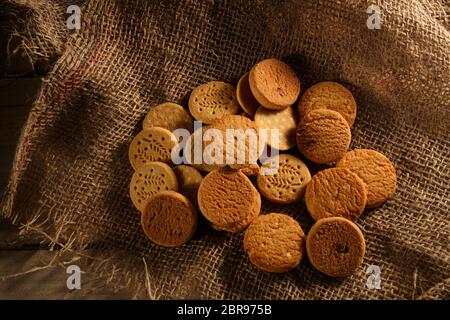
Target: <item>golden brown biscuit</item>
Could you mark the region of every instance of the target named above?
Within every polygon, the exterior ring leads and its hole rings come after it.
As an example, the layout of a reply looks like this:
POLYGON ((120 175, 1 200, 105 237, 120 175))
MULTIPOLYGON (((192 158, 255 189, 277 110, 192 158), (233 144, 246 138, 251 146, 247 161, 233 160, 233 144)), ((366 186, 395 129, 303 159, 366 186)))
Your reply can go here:
POLYGON ((350 144, 351 138, 351 132, 347 122, 338 112, 326 109, 318 109, 310 112, 301 119, 296 135, 298 148, 306 158, 316 163, 323 164, 329 163, 338 160, 344 156, 350 144))
MULTIPOLYGON (((266 129, 267 133, 264 139, 268 145, 279 150, 285 151, 288 150, 296 145, 296 131, 299 122, 298 117, 294 109, 290 107, 280 110, 270 110, 263 107, 259 107, 255 115, 255 122, 259 129, 266 129), (271 132, 274 128, 278 130, 279 138, 277 142, 274 137, 272 137, 271 132), (271 143, 274 139, 275 144, 271 143), (278 142, 278 145, 275 143, 278 142)), ((264 133, 260 132, 261 136, 264 133)))
POLYGON ((137 134, 130 144, 129 153, 129 160, 134 170, 136 170, 146 163, 150 162, 159 161, 167 163, 171 163, 171 154, 172 150, 178 143, 176 137, 171 132, 166 129, 158 127, 154 127, 143 130, 137 134))
POLYGON ((178 184, 176 176, 172 169, 167 164, 160 162, 150 162, 138 168, 134 173, 131 180, 129 189, 130 193, 130 198, 137 209, 142 212, 144 209, 147 199, 151 196, 159 192, 168 190, 177 191, 178 189, 178 184))
POLYGON ((249 83, 249 73, 245 73, 240 79, 237 85, 236 91, 237 99, 244 112, 252 117, 254 116, 259 106, 258 102, 251 91, 249 83))
POLYGON ((187 129, 191 134, 193 131, 193 119, 186 109, 179 105, 171 102, 167 102, 156 106, 150 110, 144 119, 143 124, 143 129, 148 129, 152 127, 161 127, 166 129, 171 132, 175 131, 177 129, 182 128, 187 129))
POLYGON ((257 101, 263 106, 269 109, 283 109, 292 105, 297 99, 300 93, 300 81, 296 74, 288 65, 281 61, 276 59, 265 59, 254 65, 249 74, 249 82, 251 90, 257 101))
POLYGON ((306 189, 305 197, 307 208, 311 216, 315 221, 325 218, 339 216, 354 221, 361 215, 365 207, 367 199, 367 193, 366 188, 362 180, 355 174, 344 168, 331 168, 319 172, 312 178, 306 189))
POLYGON ((248 255, 251 262, 258 268, 264 271, 277 273, 289 271, 299 265, 304 255, 305 249, 305 234, 297 221, 287 215, 278 213, 271 213, 260 216, 251 223, 245 233, 244 240, 244 249, 248 255))
POLYGON ((343 277, 351 275, 362 263, 365 253, 365 242, 364 237, 358 226, 349 220, 341 217, 332 217, 318 220, 309 231, 306 242, 306 249, 309 260, 314 267, 321 272, 329 276, 336 277, 343 277))
POLYGON ((300 101, 298 111, 301 118, 311 111, 318 109, 329 109, 337 112, 341 114, 347 122, 350 127, 353 125, 356 117, 357 107, 355 99, 350 91, 339 83, 326 81, 318 83, 312 86, 305 92, 300 101))
POLYGON ((346 153, 342 159, 335 165, 338 167, 343 167, 349 169, 360 177, 365 184, 367 189, 367 201, 366 206, 370 208, 377 207, 393 196, 396 189, 397 180, 395 167, 387 157, 380 153, 374 150, 362 149, 357 149, 346 153))
POLYGON ((255 213, 255 210, 259 211, 261 202, 260 195, 249 179, 241 171, 228 168, 224 168, 219 170, 214 170, 204 177, 198 192, 198 204, 201 212, 210 223, 221 229, 229 227, 244 221, 255 213))
POLYGON ((236 114, 239 110, 239 105, 237 101, 235 87, 228 83, 217 81, 213 81, 202 85, 194 89, 189 99, 189 109, 193 117, 197 120, 208 124, 227 115, 236 114))
POLYGON ((255 220, 259 215, 261 210, 261 198, 259 197, 255 202, 252 210, 250 214, 243 220, 226 226, 222 226, 222 227, 211 224, 211 226, 215 229, 219 231, 226 231, 232 233, 236 233, 245 230, 251 222, 255 220))
POLYGON ((258 175, 257 180, 257 186, 262 195, 272 202, 279 204, 289 204, 300 200, 304 195, 307 184, 311 179, 311 175, 308 168, 301 160, 294 156, 287 154, 282 154, 276 157, 273 157, 264 162, 263 167, 268 166, 277 170, 275 174, 258 175), (278 169, 275 168, 275 163, 278 162, 278 169))
POLYGON ((173 170, 177 178, 178 184, 178 191, 185 196, 195 205, 197 204, 197 195, 198 189, 203 178, 199 171, 191 166, 185 165, 180 165, 173 168, 173 170))
POLYGON ((146 206, 141 216, 141 224, 145 234, 150 240, 159 245, 170 247, 179 246, 191 239, 195 232, 197 224, 197 214, 195 208, 187 198, 181 194, 173 191, 165 191, 154 195, 148 199, 146 206))

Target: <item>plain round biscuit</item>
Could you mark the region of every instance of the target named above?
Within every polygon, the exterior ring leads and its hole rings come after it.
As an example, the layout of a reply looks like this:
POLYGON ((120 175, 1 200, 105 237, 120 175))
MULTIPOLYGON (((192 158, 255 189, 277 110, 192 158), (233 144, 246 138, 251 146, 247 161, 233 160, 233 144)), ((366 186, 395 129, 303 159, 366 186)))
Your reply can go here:
POLYGON ((172 150, 178 143, 176 138, 169 130, 159 127, 153 127, 148 129, 143 130, 136 135, 132 141, 129 148, 129 160, 134 170, 136 170, 146 163, 150 162, 159 161, 167 163, 171 163, 171 154, 172 150))
POLYGON ((180 105, 171 102, 167 102, 156 106, 149 111, 144 119, 143 124, 143 129, 148 129, 152 127, 161 127, 166 129, 171 132, 181 128, 186 129, 191 133, 193 132, 193 119, 187 110, 180 105))
POLYGON ((213 81, 202 85, 193 90, 188 102, 190 111, 193 117, 197 120, 208 124, 227 115, 236 114, 239 110, 239 104, 236 97, 236 91, 235 87, 228 83, 217 81, 213 81))
POLYGON ((278 168, 275 174, 269 175, 258 175, 257 180, 257 187, 261 194, 270 201, 279 204, 289 204, 301 200, 305 192, 306 186, 311 179, 311 175, 309 169, 301 160, 294 156, 287 154, 282 154, 276 157, 273 157, 264 162, 263 166, 273 167, 274 161, 278 161, 278 168))
POLYGON ((148 199, 145 209, 141 216, 141 224, 145 234, 150 240, 159 245, 170 247, 179 246, 191 239, 195 232, 197 225, 197 214, 195 209, 191 202, 182 194, 172 191, 165 191, 154 195, 148 199))
POLYGON ((261 61, 252 67, 249 76, 249 82, 251 90, 257 101, 263 106, 269 109, 283 109, 292 105, 297 99, 300 93, 300 81, 296 74, 288 65, 281 61, 276 59, 267 59, 261 61))
POLYGON ((365 242, 363 234, 356 224, 349 220, 341 217, 333 217, 318 220, 309 231, 306 242, 306 249, 309 260, 314 267, 321 272, 329 276, 336 277, 343 277, 351 275, 362 263, 365 253, 365 242))
POLYGON ((178 184, 178 191, 185 196, 195 205, 197 204, 197 197, 198 189, 200 185, 203 178, 199 171, 191 166, 185 165, 180 165, 173 168, 173 170, 177 178, 178 184))
POLYGON ((329 109, 340 113, 347 122, 350 127, 354 124, 357 112, 357 107, 355 99, 350 91, 339 83, 326 81, 318 83, 310 87, 303 95, 299 103, 298 112, 301 118, 311 111, 318 109, 329 109))
POLYGON ((270 110, 263 107, 259 107, 255 115, 255 122, 259 129, 268 129, 267 135, 264 139, 268 145, 282 151, 288 150, 296 145, 296 132, 299 122, 298 117, 294 109, 291 106, 282 110, 270 110), (270 129, 279 129, 279 137, 278 146, 271 143, 272 139, 271 140, 270 129))
POLYGON ((338 112, 326 109, 318 109, 310 112, 302 118, 298 127, 296 134, 297 146, 304 156, 315 163, 324 164, 339 160, 344 156, 351 142, 351 132, 347 122, 338 112))
POLYGON ((244 249, 248 255, 251 262, 258 268, 264 271, 281 273, 291 270, 299 265, 305 253, 305 234, 297 221, 287 215, 278 213, 271 213, 260 216, 252 222, 246 231, 244 237, 244 249))
POLYGON ((255 113, 259 106, 258 102, 251 91, 249 80, 249 74, 248 72, 242 76, 239 81, 237 85, 236 92, 237 99, 241 107, 245 113, 254 118, 255 113))
POLYGON ((389 159, 384 155, 374 150, 364 149, 357 149, 346 153, 342 159, 335 165, 338 167, 343 167, 348 169, 360 177, 365 184, 367 189, 367 201, 366 206, 370 208, 377 207, 393 196, 395 192, 397 183, 397 179, 395 167, 389 159))
POLYGON ((167 164, 160 162, 150 162, 138 168, 134 173, 131 179, 130 186, 129 185, 130 198, 137 209, 142 212, 144 209, 147 199, 151 196, 159 192, 169 190, 174 191, 178 191, 178 184, 176 176, 174 172, 167 164))
POLYGON ((235 170, 228 168, 224 168, 219 170, 214 170, 204 177, 202 182, 198 191, 198 203, 200 210, 207 220, 219 228, 228 227, 234 224, 244 221, 247 217, 252 215, 256 209, 261 209, 256 207, 261 203, 260 195, 249 179, 239 170, 235 170))
POLYGON ((358 219, 365 207, 367 199, 367 193, 366 188, 362 180, 355 174, 344 168, 331 168, 319 172, 312 178, 306 189, 305 199, 307 208, 312 218, 316 221, 325 218, 339 216, 354 221, 358 219))

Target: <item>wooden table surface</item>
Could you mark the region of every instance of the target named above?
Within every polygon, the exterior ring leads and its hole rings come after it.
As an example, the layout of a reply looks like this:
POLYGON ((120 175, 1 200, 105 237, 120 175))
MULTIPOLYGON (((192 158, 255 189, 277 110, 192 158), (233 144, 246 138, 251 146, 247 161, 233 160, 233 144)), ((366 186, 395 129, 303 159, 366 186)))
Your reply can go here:
MULTIPOLYGON (((68 275, 64 267, 56 267, 48 269, 38 269, 51 260, 57 252, 48 250, 32 239, 22 240, 17 243, 19 229, 0 217, 0 300, 5 299, 128 299, 132 297, 131 292, 123 291, 114 293, 112 289, 107 287, 98 288, 101 279, 88 273, 82 273, 82 284, 80 290, 69 290, 66 285, 68 275), (19 273, 26 273, 21 275, 13 276, 19 273)), ((23 54, 19 52, 6 58, 5 38, 0 37, 0 191, 2 194, 7 184, 20 132, 42 82, 42 75, 37 75, 36 70, 32 70, 31 65, 23 54)))

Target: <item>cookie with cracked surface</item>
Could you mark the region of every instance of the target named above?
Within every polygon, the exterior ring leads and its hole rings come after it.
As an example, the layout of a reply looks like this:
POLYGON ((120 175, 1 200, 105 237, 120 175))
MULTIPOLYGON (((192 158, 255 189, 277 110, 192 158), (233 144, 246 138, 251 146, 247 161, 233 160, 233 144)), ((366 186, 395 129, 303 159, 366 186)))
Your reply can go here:
POLYGON ((365 240, 363 234, 356 224, 347 219, 340 217, 334 217, 330 218, 325 218, 317 221, 310 230, 307 236, 306 245, 306 249, 309 260, 316 269, 325 274, 332 277, 343 277, 351 275, 362 263, 365 253, 365 240))
POLYGON ((289 204, 301 200, 305 192, 306 187, 311 178, 310 172, 307 166, 299 159, 292 155, 286 154, 282 154, 271 158, 264 162, 263 167, 271 166, 269 167, 274 169, 274 174, 258 175, 257 180, 257 186, 262 195, 272 202, 279 204, 289 204), (276 163, 278 163, 278 167, 276 170, 276 163))
POLYGON ((260 216, 252 222, 246 231, 244 237, 244 249, 248 255, 251 262, 258 268, 264 271, 280 273, 289 271, 299 265, 305 253, 305 234, 297 221, 287 215, 278 213, 270 213, 260 216))
POLYGON ((301 118, 311 111, 318 109, 327 109, 335 111, 341 114, 347 122, 350 127, 354 124, 357 112, 357 107, 356 102, 351 92, 341 84, 335 82, 325 81, 316 84, 307 89, 300 101, 298 108, 298 112, 301 118))
POLYGON ((143 129, 148 129, 152 127, 161 127, 166 129, 171 132, 175 131, 177 129, 182 128, 187 129, 191 134, 193 131, 193 119, 187 110, 180 105, 171 102, 167 102, 156 106, 149 111, 144 119, 143 124, 143 129))
POLYGON ((143 130, 136 135, 132 141, 129 148, 129 160, 134 170, 136 170, 148 162, 160 161, 166 163, 171 163, 171 154, 172 150, 178 143, 176 138, 169 130, 159 127, 154 127, 143 130))
POLYGON ((367 199, 367 193, 365 185, 360 178, 349 170, 344 168, 331 168, 318 172, 307 185, 305 197, 307 209, 311 216, 316 221, 325 218, 339 216, 354 221, 358 219, 365 207, 367 199))
POLYGON ((266 108, 271 109, 283 109, 292 105, 297 99, 300 93, 300 80, 293 70, 285 63, 277 59, 264 59, 252 67, 249 74, 249 82, 251 90, 254 96, 259 103, 266 108))
POLYGON ((178 184, 176 176, 174 172, 167 164, 160 162, 150 162, 138 168, 134 173, 131 179, 130 185, 129 187, 130 197, 134 205, 139 211, 143 212, 147 200, 153 195, 160 192, 169 190, 174 191, 178 191, 178 184))
POLYGON ((290 149, 296 145, 296 131, 299 122, 298 117, 294 109, 291 106, 282 110, 271 110, 261 107, 256 111, 255 118, 255 122, 259 129, 267 129, 266 133, 265 142, 272 147, 279 150, 285 151, 290 149), (273 129, 278 129, 278 140, 275 140, 275 136, 271 135, 273 129))
POLYGON ((297 146, 304 156, 315 163, 324 164, 336 161, 343 157, 347 151, 351 141, 351 132, 347 122, 338 112, 326 109, 318 109, 310 112, 301 119, 296 134, 297 146))
POLYGON ((259 215, 261 210, 261 199, 262 198, 258 197, 251 212, 244 220, 224 226, 220 227, 212 224, 210 225, 215 229, 219 231, 226 231, 231 233, 235 233, 240 232, 246 229, 250 223, 256 219, 259 215))
POLYGON ((190 112, 194 118, 207 124, 211 123, 215 120, 219 119, 226 115, 235 114, 239 111, 239 104, 236 97, 236 90, 233 85, 219 81, 213 81, 201 85, 194 89, 189 99, 188 103, 190 112))
POLYGON ((367 189, 367 201, 366 206, 370 208, 377 207, 393 196, 395 192, 397 183, 397 179, 395 167, 389 159, 384 155, 374 150, 364 149, 357 149, 346 153, 341 160, 337 162, 336 166, 346 168, 358 175, 365 184, 367 189))
POLYGON ((178 184, 178 191, 185 196, 195 205, 197 204, 197 195, 198 189, 203 178, 199 171, 191 166, 185 165, 180 165, 173 168, 173 170, 177 178, 178 184))
POLYGON ((248 72, 242 76, 239 81, 237 85, 236 91, 237 99, 240 105, 246 114, 252 117, 254 116, 259 106, 258 102, 254 96, 250 88, 249 79, 249 74, 248 72))
POLYGON ((244 221, 255 213, 255 210, 260 211, 261 203, 260 195, 247 176, 239 170, 234 170, 230 168, 224 168, 219 170, 214 170, 204 177, 198 192, 198 203, 200 211, 210 223, 221 229, 229 227, 244 221))
POLYGON ((195 209, 191 202, 183 195, 174 191, 165 191, 154 195, 148 199, 147 203, 141 217, 141 224, 145 234, 150 240, 159 245, 170 247, 179 246, 191 239, 195 232, 197 224, 197 214, 195 209))

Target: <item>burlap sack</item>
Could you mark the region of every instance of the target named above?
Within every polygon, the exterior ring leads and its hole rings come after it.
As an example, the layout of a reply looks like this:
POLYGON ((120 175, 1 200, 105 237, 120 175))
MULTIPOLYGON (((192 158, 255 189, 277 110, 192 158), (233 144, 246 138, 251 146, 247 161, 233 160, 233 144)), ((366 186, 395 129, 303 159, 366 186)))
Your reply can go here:
MULTIPOLYGON (((360 299, 449 298, 449 119, 448 104, 449 98, 448 7, 436 0, 340 1, 179 1, 76 1, 82 12, 81 30, 71 31, 66 28, 66 8, 72 1, 45 0, 28 2, 16 0, 6 6, 18 19, 13 28, 22 40, 22 46, 35 64, 55 62, 47 76, 21 136, 9 185, 1 207, 4 216, 19 224, 25 224, 24 232, 42 236, 65 251, 86 258, 89 270, 108 276, 108 281, 116 286, 132 288, 137 297, 164 298, 360 299), (366 237, 367 251, 363 266, 352 276, 344 279, 331 279, 314 270, 307 261, 294 271, 279 276, 258 271, 249 262, 242 249, 242 234, 233 235, 217 232, 202 224, 193 241, 182 247, 170 249, 155 246, 146 239, 139 224, 139 214, 132 206, 128 194, 128 185, 132 171, 127 159, 127 149, 145 114, 152 106, 165 101, 184 103, 194 87, 211 79, 234 82, 256 62, 267 57, 280 57, 290 63, 301 76, 303 88, 322 80, 337 80, 351 88, 358 101, 358 116, 353 131, 352 148, 370 148, 382 151, 395 163, 398 175, 398 188, 394 199, 364 214, 358 222, 366 237), (366 23, 370 15, 366 10, 374 2, 381 9, 381 29, 369 30, 366 23), (380 288, 376 289, 376 281, 370 265, 380 267, 380 288)), ((303 204, 282 207, 265 202, 262 212, 281 211, 293 215, 307 231, 312 223, 303 204)))

